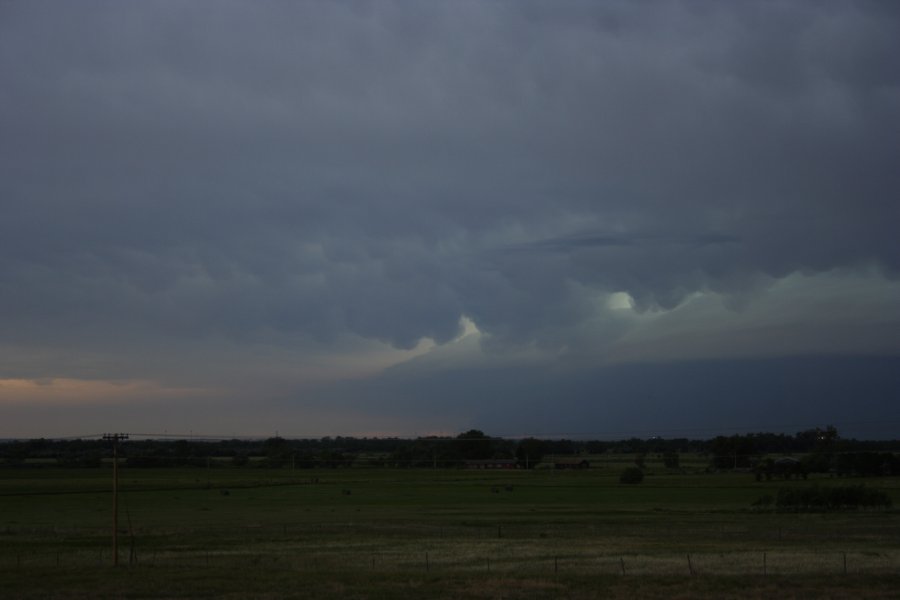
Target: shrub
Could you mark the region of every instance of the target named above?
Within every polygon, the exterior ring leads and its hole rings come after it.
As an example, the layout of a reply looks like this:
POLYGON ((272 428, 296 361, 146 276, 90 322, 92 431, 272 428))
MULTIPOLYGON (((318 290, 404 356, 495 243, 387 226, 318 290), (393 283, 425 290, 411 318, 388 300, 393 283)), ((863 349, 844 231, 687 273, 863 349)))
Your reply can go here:
POLYGON ((680 464, 680 459, 678 453, 673 451, 668 451, 663 456, 663 461, 666 468, 674 469, 679 468, 680 464))
POLYGON ((824 487, 814 486, 803 488, 783 488, 779 490, 774 502, 778 510, 803 511, 843 510, 865 508, 887 509, 891 507, 891 498, 884 491, 870 488, 860 485, 848 485, 824 487))
POLYGON ((640 468, 634 467, 630 467, 621 472, 619 479, 620 483, 629 484, 638 484, 642 482, 644 477, 644 473, 640 468))
POLYGON ((635 459, 635 463, 639 469, 644 469, 646 464, 646 455, 647 454, 643 453, 638 455, 635 459))

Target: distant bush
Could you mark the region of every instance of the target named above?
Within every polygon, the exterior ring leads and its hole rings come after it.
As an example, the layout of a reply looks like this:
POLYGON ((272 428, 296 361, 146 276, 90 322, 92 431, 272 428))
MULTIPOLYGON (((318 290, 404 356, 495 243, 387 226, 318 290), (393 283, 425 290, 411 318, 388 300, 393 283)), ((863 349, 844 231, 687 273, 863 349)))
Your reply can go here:
POLYGON ((644 469, 646 465, 646 453, 640 453, 635 459, 635 463, 639 469, 644 469))
MULTIPOLYGON (((820 487, 816 486, 801 488, 781 488, 774 499, 775 509, 785 511, 819 511, 850 510, 864 508, 889 509, 892 505, 892 501, 889 495, 884 491, 859 485, 835 486, 820 487)), ((772 502, 771 497, 765 497, 755 501, 754 506, 761 507, 769 506, 772 502)))
POLYGON ((835 470, 838 476, 886 476, 900 474, 900 457, 891 452, 849 452, 835 456, 835 470))
POLYGON ((629 484, 638 484, 642 482, 644 477, 644 473, 640 468, 634 467, 629 467, 622 471, 619 478, 620 483, 629 484))
POLYGON ((680 458, 678 453, 673 451, 669 451, 663 454, 663 461, 666 468, 679 468, 680 464, 680 458))

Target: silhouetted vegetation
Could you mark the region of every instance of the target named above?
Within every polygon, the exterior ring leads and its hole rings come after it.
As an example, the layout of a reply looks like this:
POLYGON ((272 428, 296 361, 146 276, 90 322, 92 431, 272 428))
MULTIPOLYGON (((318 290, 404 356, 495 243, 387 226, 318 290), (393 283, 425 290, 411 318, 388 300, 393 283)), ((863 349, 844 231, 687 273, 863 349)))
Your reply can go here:
POLYGON ((762 497, 753 504, 758 507, 767 507, 774 504, 775 510, 797 512, 820 511, 855 510, 863 508, 870 509, 886 509, 892 507, 892 501, 889 495, 884 491, 859 485, 821 486, 814 485, 802 488, 780 488, 775 497, 768 495, 762 497))
POLYGON ((679 468, 680 464, 680 457, 678 453, 673 451, 667 451, 663 456, 663 461, 666 468, 679 468))
MULTIPOLYGON (((717 470, 744 469, 755 473, 758 480, 803 478, 812 473, 828 473, 838 476, 883 476, 900 474, 900 441, 860 441, 841 438, 833 426, 802 431, 794 435, 762 433, 722 436, 707 440, 636 438, 615 441, 524 438, 517 440, 494 437, 475 429, 453 436, 431 436, 412 439, 384 438, 327 437, 315 439, 289 439, 278 436, 254 440, 241 439, 211 440, 195 438, 171 440, 130 440, 120 446, 120 455, 129 467, 284 468, 460 468, 468 461, 497 459, 514 460, 520 468, 532 468, 549 455, 554 457, 612 454, 634 454, 636 464, 645 468, 652 456, 671 469, 681 467, 680 454, 708 456, 710 467, 717 470)), ((76 439, 68 440, 32 439, 0 442, 0 466, 24 468, 55 466, 78 468, 97 468, 112 456, 108 443, 98 439, 76 439)))

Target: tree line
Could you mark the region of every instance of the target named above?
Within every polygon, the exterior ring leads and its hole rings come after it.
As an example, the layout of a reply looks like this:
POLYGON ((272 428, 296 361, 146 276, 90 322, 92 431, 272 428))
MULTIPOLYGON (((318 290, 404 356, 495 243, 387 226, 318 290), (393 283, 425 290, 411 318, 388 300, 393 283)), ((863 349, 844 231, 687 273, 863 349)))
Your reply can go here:
MULTIPOLYGON (((487 460, 515 461, 517 466, 527 468, 535 466, 548 456, 566 456, 614 454, 636 454, 638 468, 644 468, 645 457, 650 454, 662 457, 665 467, 678 468, 680 453, 693 453, 708 456, 711 470, 756 470, 758 477, 785 476, 776 467, 772 455, 797 455, 799 466, 794 474, 831 471, 840 474, 900 474, 900 461, 894 453, 900 450, 900 440, 864 441, 842 438, 833 426, 788 434, 756 433, 717 437, 706 440, 679 438, 632 438, 614 441, 524 438, 512 439, 493 437, 475 429, 452 436, 431 436, 412 439, 394 438, 325 437, 316 439, 289 439, 277 436, 258 440, 234 439, 212 440, 185 439, 171 440, 130 440, 120 445, 120 455, 130 467, 203 466, 322 468, 356 466, 411 468, 464 466, 468 461, 487 460)), ((112 455, 109 443, 99 439, 74 439, 58 440, 41 438, 0 442, 0 466, 15 467, 37 466, 98 467, 112 455)))

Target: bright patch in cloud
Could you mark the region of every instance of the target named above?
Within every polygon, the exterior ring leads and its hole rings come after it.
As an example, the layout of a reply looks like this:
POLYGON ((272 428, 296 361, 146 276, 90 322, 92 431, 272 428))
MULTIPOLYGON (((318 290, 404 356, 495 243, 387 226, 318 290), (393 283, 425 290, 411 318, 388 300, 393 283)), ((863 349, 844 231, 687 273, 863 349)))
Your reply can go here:
POLYGON ((607 307, 612 310, 633 310, 634 306, 633 298, 626 292, 616 292, 611 294, 610 294, 607 300, 607 307))

